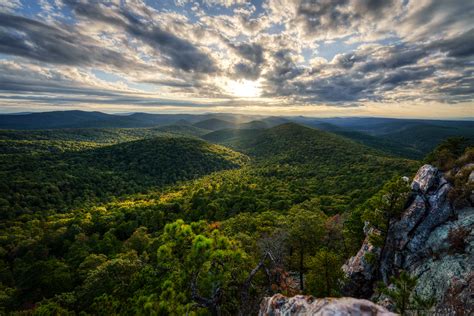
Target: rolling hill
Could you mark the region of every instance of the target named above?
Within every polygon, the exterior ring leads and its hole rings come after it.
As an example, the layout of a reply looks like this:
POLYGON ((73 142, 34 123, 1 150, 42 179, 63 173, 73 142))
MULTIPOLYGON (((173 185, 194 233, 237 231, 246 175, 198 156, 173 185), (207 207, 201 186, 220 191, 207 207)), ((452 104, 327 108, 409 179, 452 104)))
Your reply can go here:
POLYGON ((324 119, 320 118, 316 119, 299 117, 294 120, 308 126, 313 127, 341 135, 382 151, 395 155, 415 159, 421 159, 445 139, 451 137, 466 137, 472 144, 474 141, 474 122, 470 121, 426 120, 404 119, 374 118, 332 118, 324 119))
POLYGON ((313 127, 342 136, 360 143, 366 146, 373 148, 391 155, 412 159, 421 159, 427 154, 409 145, 403 144, 396 140, 391 140, 375 136, 362 132, 347 129, 328 123, 319 123, 313 125, 313 127))
POLYGON ((393 143, 398 142, 412 147, 426 155, 445 139, 451 137, 465 137, 471 145, 474 144, 474 124, 470 124, 466 122, 455 126, 448 126, 428 124, 420 124, 397 131, 382 135, 380 137, 388 142, 393 143))
MULTIPOLYGON (((160 128, 153 133, 158 131, 168 134, 191 136, 200 136, 205 135, 207 131, 211 132, 226 129, 265 129, 292 122, 332 132, 354 140, 368 146, 390 154, 404 157, 420 159, 429 152, 444 139, 453 136, 463 136, 474 141, 474 121, 466 121, 404 119, 352 117, 317 118, 299 116, 295 117, 268 117, 220 113, 200 114, 196 115, 186 114, 160 114, 136 113, 117 115, 98 112, 72 111, 52 111, 54 112, 32 113, 0 114, 0 129, 31 130, 58 129, 64 129, 143 128, 160 128), (175 126, 188 126, 187 128, 175 126)), ((142 137, 129 136, 133 139, 138 139, 142 137)), ((208 139, 220 137, 210 135, 208 139)), ((137 134, 133 130, 130 134, 137 134)), ((144 134, 151 132, 137 132, 144 134)))
POLYGON ((158 137, 80 151, 55 154, 23 155, 0 155, 1 162, 0 175, 0 200, 2 207, 2 216, 14 216, 15 212, 47 210, 53 208, 57 211, 79 206, 83 203, 103 201, 113 196, 117 197, 126 194, 144 191, 152 187, 160 187, 184 180, 192 179, 219 170, 237 168, 246 162, 247 158, 243 155, 221 146, 211 144, 201 140, 181 137, 158 137))
POLYGON ((34 113, 0 114, 0 129, 32 130, 43 129, 85 128, 135 128, 152 127, 175 124, 180 124, 184 121, 193 124, 202 121, 213 119, 231 122, 247 122, 255 119, 255 116, 240 115, 234 114, 200 114, 196 115, 188 114, 160 114, 140 113, 118 114, 108 114, 100 112, 91 112, 85 111, 74 110, 70 111, 57 111, 34 113))
POLYGON ((384 154, 373 149, 362 145, 340 136, 327 132, 307 127, 294 123, 286 123, 272 128, 252 133, 243 134, 233 140, 229 145, 237 149, 261 160, 269 160, 273 162, 279 162, 294 161, 302 163, 308 163, 323 160, 329 161, 335 154, 350 158, 366 155, 383 156, 384 154))
POLYGON ((152 128, 151 130, 159 132, 168 133, 176 135, 189 136, 194 136, 198 137, 209 133, 211 131, 206 129, 201 128, 185 123, 181 122, 177 122, 176 124, 169 125, 152 128))
POLYGON ((235 127, 235 124, 231 122, 216 118, 213 118, 201 121, 194 124, 192 125, 195 127, 212 131, 223 129, 231 128, 235 127))
MULTIPOLYGON (((395 175, 405 175, 410 174, 417 168, 419 163, 415 161, 396 157, 338 135, 292 123, 286 123, 269 129, 261 130, 227 130, 214 132, 205 136, 210 139, 222 141, 230 147, 253 158, 251 168, 246 171, 246 176, 242 175, 237 179, 247 179, 251 183, 260 183, 264 186, 272 187, 277 183, 284 187, 287 182, 290 186, 283 191, 280 187, 272 189, 281 196, 290 195, 294 201, 303 200, 311 196, 320 196, 323 201, 321 208, 330 212, 340 212, 348 207, 354 206, 363 201, 376 191, 383 183, 395 175)), ((234 187, 229 181, 231 177, 227 177, 227 186, 234 187)))
POLYGON ((222 129, 220 130, 214 131, 204 135, 200 137, 211 142, 226 145, 224 144, 231 143, 237 140, 241 137, 250 136, 257 134, 261 131, 257 129, 222 129))

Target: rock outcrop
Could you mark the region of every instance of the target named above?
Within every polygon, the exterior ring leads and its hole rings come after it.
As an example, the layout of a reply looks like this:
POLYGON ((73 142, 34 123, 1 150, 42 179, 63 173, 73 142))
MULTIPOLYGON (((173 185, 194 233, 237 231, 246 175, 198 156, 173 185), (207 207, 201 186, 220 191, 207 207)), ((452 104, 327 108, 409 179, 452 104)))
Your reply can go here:
POLYGON ((326 298, 318 299, 311 296, 298 295, 290 298, 284 296, 280 294, 273 295, 275 296, 265 298, 262 303, 259 314, 261 316, 282 316, 299 315, 303 316, 312 315, 316 316, 320 315, 323 316, 350 315, 373 316, 377 315, 382 316, 386 316, 397 315, 390 312, 382 306, 377 305, 370 301, 362 299, 357 299, 348 297, 338 298, 326 298))
MULTIPOLYGON (((464 290, 459 291, 458 295, 468 297, 474 302, 474 287, 474 278, 472 274, 474 270, 474 209, 471 205, 460 210, 454 210, 448 196, 453 187, 438 169, 430 165, 424 165, 417 173, 411 185, 413 192, 411 202, 400 218, 391 222, 383 249, 371 247, 367 238, 358 253, 347 262, 343 268, 349 280, 344 289, 346 295, 350 295, 369 298, 372 293, 374 282, 381 280, 388 284, 390 276, 396 275, 402 270, 408 271, 412 275, 418 277, 418 284, 415 290, 418 295, 424 298, 435 298, 440 307, 455 284, 464 284, 464 290), (377 254, 379 258, 376 268, 364 259, 367 253, 377 254)), ((468 181, 473 181, 469 175, 468 181)))
POLYGON ((377 274, 376 266, 370 263, 368 259, 369 254, 378 257, 380 256, 381 249, 372 245, 369 240, 369 235, 373 234, 377 234, 381 233, 373 228, 364 231, 367 236, 364 241, 362 246, 356 255, 350 258, 346 264, 342 268, 346 275, 350 276, 344 288, 344 294, 351 297, 361 298, 367 298, 371 296, 373 292, 373 283, 377 274))

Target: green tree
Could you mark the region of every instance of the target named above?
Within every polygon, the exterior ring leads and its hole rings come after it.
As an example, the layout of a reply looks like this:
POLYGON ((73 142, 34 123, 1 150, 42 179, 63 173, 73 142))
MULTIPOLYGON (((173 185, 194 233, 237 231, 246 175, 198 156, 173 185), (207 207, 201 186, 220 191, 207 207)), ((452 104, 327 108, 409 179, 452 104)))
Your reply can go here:
POLYGON ((387 296, 394 302, 396 311, 403 315, 410 311, 423 312, 427 312, 434 304, 434 300, 430 298, 426 299, 419 296, 414 292, 418 281, 417 277, 411 275, 405 271, 401 271, 398 277, 392 276, 390 279, 390 286, 387 286, 383 283, 379 284, 378 292, 387 296))
POLYGON ((390 181, 386 183, 382 189, 364 204, 365 210, 362 216, 362 220, 366 221, 373 227, 377 229, 380 233, 372 234, 370 237, 372 245, 382 247, 385 245, 385 240, 392 220, 400 215, 403 210, 410 193, 410 188, 408 182, 399 177, 395 177, 390 181))
POLYGON ((324 234, 325 215, 320 211, 315 206, 308 202, 293 208, 290 211, 287 218, 287 226, 290 249, 290 256, 295 254, 298 262, 297 267, 299 274, 299 282, 301 293, 305 290, 304 285, 305 261, 319 247, 324 234))
POLYGON ((442 170, 446 170, 451 169, 454 165, 457 159, 463 154, 465 150, 469 145, 469 140, 465 137, 450 137, 445 140, 435 148, 432 152, 428 154, 424 160, 427 163, 433 164, 437 167, 442 170))
POLYGON ((341 266, 343 262, 343 257, 331 251, 324 249, 320 249, 314 256, 309 259, 307 279, 307 291, 317 297, 340 296, 339 288, 344 276, 341 266))
POLYGON ((217 314, 221 312, 227 314, 235 314, 239 307, 238 296, 238 286, 242 281, 248 268, 248 256, 240 249, 240 245, 224 236, 218 229, 210 229, 204 221, 186 224, 181 219, 173 223, 166 225, 163 233, 160 238, 162 243, 158 250, 157 257, 159 268, 166 273, 162 285, 162 292, 159 298, 159 307, 162 313, 177 315, 192 311, 195 305, 208 310, 212 314, 217 314))

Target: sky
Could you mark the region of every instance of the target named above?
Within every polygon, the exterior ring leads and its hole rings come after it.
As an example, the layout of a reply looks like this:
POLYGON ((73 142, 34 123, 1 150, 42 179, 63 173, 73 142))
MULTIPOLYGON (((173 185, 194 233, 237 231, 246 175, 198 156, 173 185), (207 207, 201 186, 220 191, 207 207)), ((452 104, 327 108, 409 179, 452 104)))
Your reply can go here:
POLYGON ((0 113, 82 109, 107 112, 192 113, 215 112, 278 115, 331 116, 367 116, 441 118, 474 118, 474 0, 198 0, 112 0, 108 1, 76 0, 0 0, 0 113))

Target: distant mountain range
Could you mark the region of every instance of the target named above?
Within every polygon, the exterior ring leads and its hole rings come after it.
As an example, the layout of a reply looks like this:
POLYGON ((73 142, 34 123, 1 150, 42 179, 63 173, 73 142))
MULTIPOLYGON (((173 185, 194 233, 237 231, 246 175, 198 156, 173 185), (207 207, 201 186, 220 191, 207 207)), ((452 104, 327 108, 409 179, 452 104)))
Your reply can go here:
POLYGON ((421 158, 447 137, 462 136, 473 142, 474 138, 474 120, 432 120, 354 117, 316 118, 299 116, 295 117, 267 117, 255 115, 224 114, 214 113, 193 115, 189 114, 151 114, 145 113, 119 114, 108 114, 100 112, 76 111, 59 111, 36 113, 20 113, 0 115, 0 129, 24 130, 113 128, 153 128, 155 133, 160 132, 190 136, 201 137, 209 141, 219 143, 227 143, 237 136, 246 133, 252 135, 252 133, 238 130, 260 130, 291 122, 340 135, 373 148, 395 155, 415 159, 421 158))

